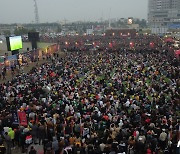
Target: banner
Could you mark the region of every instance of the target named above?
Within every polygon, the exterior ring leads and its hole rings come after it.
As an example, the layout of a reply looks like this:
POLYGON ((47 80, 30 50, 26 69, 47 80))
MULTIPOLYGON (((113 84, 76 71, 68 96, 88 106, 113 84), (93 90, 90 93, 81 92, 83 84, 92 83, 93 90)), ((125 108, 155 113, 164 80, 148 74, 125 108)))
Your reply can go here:
POLYGON ((24 111, 20 111, 18 112, 19 120, 20 125, 25 126, 29 125, 28 124, 26 114, 24 111))

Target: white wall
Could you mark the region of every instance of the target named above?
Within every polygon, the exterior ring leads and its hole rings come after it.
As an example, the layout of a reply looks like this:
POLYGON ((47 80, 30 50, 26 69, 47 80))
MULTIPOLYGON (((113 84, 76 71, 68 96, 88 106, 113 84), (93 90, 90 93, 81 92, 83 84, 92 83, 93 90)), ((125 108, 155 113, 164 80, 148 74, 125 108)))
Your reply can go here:
POLYGON ((168 29, 167 27, 158 27, 160 28, 155 27, 153 28, 151 28, 151 33, 154 34, 163 34, 167 33, 168 29))

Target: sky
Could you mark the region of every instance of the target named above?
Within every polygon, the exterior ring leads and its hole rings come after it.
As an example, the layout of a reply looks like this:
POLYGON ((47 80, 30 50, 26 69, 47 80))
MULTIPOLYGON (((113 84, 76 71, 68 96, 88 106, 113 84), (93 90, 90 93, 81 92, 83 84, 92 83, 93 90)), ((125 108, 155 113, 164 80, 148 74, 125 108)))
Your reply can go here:
MULTIPOLYGON (((97 21, 101 19, 118 18, 126 18, 131 17, 143 19, 147 19, 148 0, 36 0, 38 5, 39 17, 41 23, 50 22, 57 22, 67 20, 67 22, 76 21, 97 21)), ((35 21, 34 8, 34 0, 0 0, 0 24, 8 23, 32 23, 35 21)))

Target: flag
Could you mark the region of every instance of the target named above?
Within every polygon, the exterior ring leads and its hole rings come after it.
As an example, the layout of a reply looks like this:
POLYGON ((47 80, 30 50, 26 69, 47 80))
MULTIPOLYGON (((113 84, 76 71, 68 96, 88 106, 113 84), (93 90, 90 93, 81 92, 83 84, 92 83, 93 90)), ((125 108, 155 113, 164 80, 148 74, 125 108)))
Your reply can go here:
POLYGON ((26 113, 23 111, 19 111, 18 113, 19 121, 20 125, 25 126, 27 126, 28 125, 27 120, 26 113))

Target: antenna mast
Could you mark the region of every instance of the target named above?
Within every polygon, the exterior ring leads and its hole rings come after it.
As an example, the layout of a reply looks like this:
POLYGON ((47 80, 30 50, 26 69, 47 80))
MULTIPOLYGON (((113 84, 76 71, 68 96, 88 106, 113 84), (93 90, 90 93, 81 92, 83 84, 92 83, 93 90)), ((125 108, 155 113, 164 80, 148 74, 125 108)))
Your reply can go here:
POLYGON ((38 8, 36 0, 34 0, 34 7, 35 19, 35 23, 38 24, 39 23, 39 19, 38 8))

